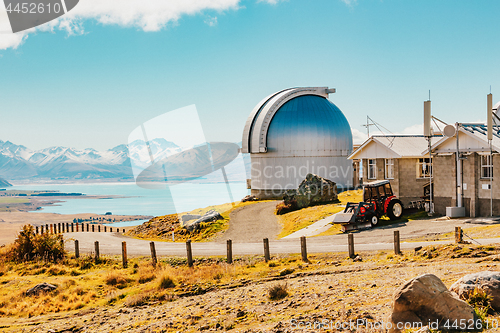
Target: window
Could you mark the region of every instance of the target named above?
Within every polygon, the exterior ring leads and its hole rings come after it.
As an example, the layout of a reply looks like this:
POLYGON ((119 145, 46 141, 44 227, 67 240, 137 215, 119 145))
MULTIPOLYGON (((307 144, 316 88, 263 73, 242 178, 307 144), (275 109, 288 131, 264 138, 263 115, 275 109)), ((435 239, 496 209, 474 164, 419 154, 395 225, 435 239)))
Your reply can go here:
POLYGON ((492 156, 490 155, 482 155, 481 158, 481 178, 488 179, 493 178, 493 171, 492 156))
POLYGON ((376 159, 368 159, 368 179, 376 179, 376 159))
POLYGON ((420 158, 417 163, 417 178, 428 178, 432 172, 432 166, 430 163, 430 159, 428 158, 420 158))
POLYGON ((390 158, 392 159, 385 159, 385 179, 394 179, 394 159, 390 158))

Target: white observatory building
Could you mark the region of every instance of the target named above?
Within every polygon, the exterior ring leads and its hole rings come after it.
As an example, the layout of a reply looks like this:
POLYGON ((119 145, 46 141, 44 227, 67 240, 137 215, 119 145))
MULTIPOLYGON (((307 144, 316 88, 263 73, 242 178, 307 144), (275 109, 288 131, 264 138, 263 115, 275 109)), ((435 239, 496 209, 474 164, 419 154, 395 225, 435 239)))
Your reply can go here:
POLYGON ((253 110, 248 118, 243 131, 242 148, 242 153, 250 153, 251 159, 251 193, 260 198, 280 198, 286 189, 296 189, 308 173, 313 173, 337 183, 339 190, 353 187, 353 170, 352 161, 347 159, 353 148, 351 128, 346 118, 339 108, 328 99, 328 95, 336 90, 325 87, 303 87, 286 89, 275 93, 263 99, 253 110))

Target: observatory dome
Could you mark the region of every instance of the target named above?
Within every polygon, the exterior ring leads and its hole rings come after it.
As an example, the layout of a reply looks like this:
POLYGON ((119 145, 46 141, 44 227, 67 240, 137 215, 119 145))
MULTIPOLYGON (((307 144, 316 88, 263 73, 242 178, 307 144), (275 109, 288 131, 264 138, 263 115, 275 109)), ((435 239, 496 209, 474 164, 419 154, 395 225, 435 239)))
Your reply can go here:
POLYGON ((328 93, 334 93, 334 89, 322 88, 293 88, 284 90, 271 95, 262 100, 254 109, 247 120, 243 134, 242 147, 242 152, 251 154, 252 165, 251 180, 252 194, 262 197, 279 197, 285 189, 296 188, 308 173, 313 173, 336 182, 341 187, 352 187, 352 162, 346 159, 352 151, 352 135, 349 123, 339 108, 328 99, 328 93), (275 195, 259 193, 272 191, 275 195))

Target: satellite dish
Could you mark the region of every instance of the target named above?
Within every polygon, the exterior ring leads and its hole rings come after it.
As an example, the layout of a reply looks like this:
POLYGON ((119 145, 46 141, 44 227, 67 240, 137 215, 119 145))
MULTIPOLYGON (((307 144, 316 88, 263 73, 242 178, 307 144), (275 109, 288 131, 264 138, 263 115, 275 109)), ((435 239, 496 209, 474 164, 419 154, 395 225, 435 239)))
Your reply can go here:
POLYGON ((453 137, 455 135, 456 131, 455 126, 453 125, 446 125, 444 128, 443 132, 446 137, 453 137))

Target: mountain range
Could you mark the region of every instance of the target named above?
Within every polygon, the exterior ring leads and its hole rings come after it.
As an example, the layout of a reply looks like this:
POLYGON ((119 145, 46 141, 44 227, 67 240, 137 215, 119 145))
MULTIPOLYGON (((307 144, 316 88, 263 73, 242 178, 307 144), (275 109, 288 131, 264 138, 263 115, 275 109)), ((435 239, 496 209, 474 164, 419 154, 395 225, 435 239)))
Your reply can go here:
MULTIPOLYGON (((95 179, 107 179, 134 180, 133 167, 134 171, 145 168, 151 164, 151 160, 156 161, 164 160, 168 156, 177 156, 187 148, 161 138, 149 140, 149 148, 143 140, 137 140, 127 145, 123 144, 105 151, 100 151, 90 148, 81 150, 64 147, 54 147, 38 150, 32 150, 22 145, 17 145, 9 141, 0 141, 0 177, 9 180, 72 180, 95 179)), ((193 165, 199 162, 192 161, 193 165)), ((186 160, 184 162, 191 162, 186 160)))

